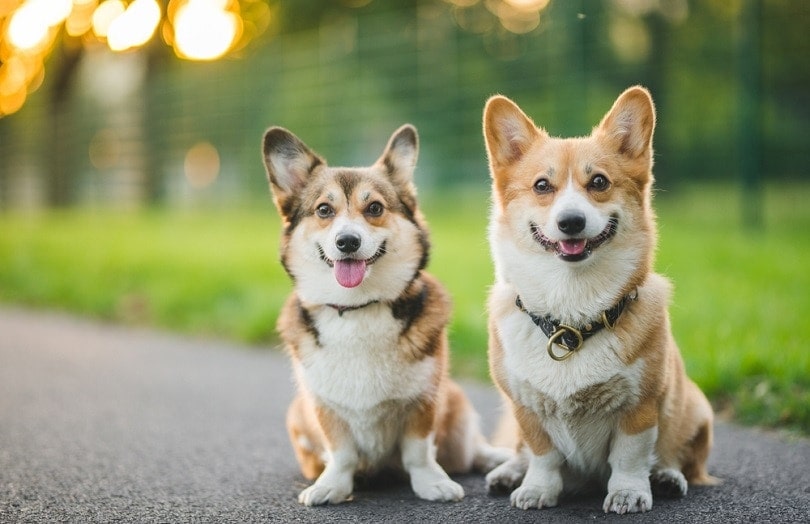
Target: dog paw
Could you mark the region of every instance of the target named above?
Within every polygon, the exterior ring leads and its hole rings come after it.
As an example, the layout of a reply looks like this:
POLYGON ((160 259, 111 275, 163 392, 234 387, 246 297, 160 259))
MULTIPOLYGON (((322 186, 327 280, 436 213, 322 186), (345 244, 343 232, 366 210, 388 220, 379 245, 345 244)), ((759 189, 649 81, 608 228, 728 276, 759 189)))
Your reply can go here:
POLYGON ((299 495, 298 499, 299 503, 308 506, 322 505, 327 503, 334 504, 340 503, 346 501, 351 494, 351 489, 347 489, 341 486, 327 485, 320 485, 316 483, 302 491, 299 495))
POLYGON ((497 467, 511 459, 515 453, 511 450, 507 448, 488 446, 482 446, 476 450, 473 467, 476 471, 485 472, 489 472, 493 470, 497 467))
POLYGON ((421 482, 412 484, 413 489, 418 497, 426 500, 447 502, 454 501, 459 501, 464 498, 465 493, 462 486, 448 478, 429 482, 421 482))
POLYGON ((558 493, 550 493, 538 486, 521 486, 514 490, 511 495, 510 500, 512 506, 525 510, 535 508, 540 509, 546 507, 553 507, 557 505, 558 493))
POLYGON ((687 481, 681 471, 670 468, 655 471, 651 476, 651 482, 653 491, 657 496, 661 496, 667 498, 679 498, 686 495, 688 487, 687 481))
POLYGON ((640 512, 646 512, 652 508, 652 496, 650 491, 646 491, 630 489, 621 489, 609 493, 604 501, 603 508, 605 513, 614 512, 618 514, 622 514, 640 512))
POLYGON ((526 471, 524 466, 513 458, 503 463, 491 471, 486 476, 486 484, 489 492, 494 493, 509 493, 522 483, 526 471))

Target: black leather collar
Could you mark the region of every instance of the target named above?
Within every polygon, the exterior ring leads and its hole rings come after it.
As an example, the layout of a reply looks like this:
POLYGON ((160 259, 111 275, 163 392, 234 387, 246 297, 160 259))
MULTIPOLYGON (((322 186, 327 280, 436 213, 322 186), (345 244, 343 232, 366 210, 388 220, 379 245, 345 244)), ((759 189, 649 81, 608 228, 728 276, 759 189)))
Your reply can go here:
POLYGON ((379 302, 379 300, 372 300, 372 301, 359 305, 348 305, 326 304, 327 306, 332 308, 336 310, 341 317, 345 312, 350 311, 358 310, 379 302))
POLYGON ((564 324, 553 318, 550 314, 543 316, 538 315, 527 310, 518 295, 515 300, 516 306, 530 317, 533 323, 537 325, 548 339, 547 349, 551 358, 558 361, 564 360, 572 356, 575 351, 579 350, 587 339, 605 328, 612 331, 616 323, 629 302, 636 300, 638 296, 638 289, 623 297, 612 307, 602 312, 599 319, 581 327, 575 327, 564 324), (553 350, 554 343, 565 351, 564 355, 558 355, 553 350))

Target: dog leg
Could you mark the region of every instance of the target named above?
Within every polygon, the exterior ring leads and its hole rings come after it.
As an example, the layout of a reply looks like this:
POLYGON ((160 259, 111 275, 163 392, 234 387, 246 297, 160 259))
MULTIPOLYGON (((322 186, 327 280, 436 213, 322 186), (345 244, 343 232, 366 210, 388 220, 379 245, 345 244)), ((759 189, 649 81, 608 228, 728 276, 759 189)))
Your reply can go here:
POLYGON ((510 497, 511 505, 525 510, 533 508, 553 507, 557 505, 559 496, 563 489, 563 483, 561 468, 564 462, 564 456, 555 448, 542 455, 537 455, 530 453, 526 474, 520 487, 513 491, 510 497))
POLYGON ((475 448, 473 463, 473 468, 477 471, 486 473, 505 463, 514 457, 514 452, 507 448, 493 446, 487 443, 483 435, 479 435, 479 438, 475 448))
POLYGON ((608 483, 608 493, 603 505, 604 511, 622 514, 630 512, 646 512, 652 508, 652 496, 649 477, 652 465, 657 434, 657 425, 634 434, 629 434, 619 429, 614 438, 608 460, 612 470, 608 483))
POLYGON ((656 496, 660 496, 666 498, 677 498, 685 496, 687 492, 688 486, 687 480, 681 471, 677 468, 655 467, 650 478, 651 486, 656 496))
POLYGON ((520 449, 517 453, 512 453, 510 458, 491 471, 486 476, 486 485, 490 493, 508 493, 515 489, 521 482, 525 476, 528 466, 528 455, 525 449, 520 449))
POLYGON ((329 503, 334 504, 346 501, 352 493, 353 487, 353 477, 358 464, 358 454, 353 445, 345 444, 339 448, 329 453, 325 469, 314 484, 301 492, 298 497, 299 503, 309 506, 318 505, 329 503))
POLYGON ((314 480, 324 471, 326 454, 323 444, 323 438, 314 414, 314 410, 303 393, 299 391, 293 400, 287 412, 286 422, 290 440, 302 473, 309 480, 314 480))
POLYGON ((420 498, 435 501, 458 501, 464 497, 464 490, 460 485, 450 479, 447 474, 436 461, 432 433, 424 437, 406 435, 402 440, 401 446, 403 467, 410 475, 412 489, 420 498))

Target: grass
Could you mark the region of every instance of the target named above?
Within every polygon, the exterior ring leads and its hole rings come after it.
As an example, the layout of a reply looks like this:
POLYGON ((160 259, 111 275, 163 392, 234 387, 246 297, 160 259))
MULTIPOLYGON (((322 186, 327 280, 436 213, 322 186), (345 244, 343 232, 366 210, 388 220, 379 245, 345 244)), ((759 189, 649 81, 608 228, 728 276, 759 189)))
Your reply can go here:
MULTIPOLYGON (((274 325, 278 310, 292 287, 278 262, 279 223, 269 203, 265 207, 234 210, 124 212, 86 209, 60 212, 0 214, 0 302, 64 310, 120 323, 155 326, 200 336, 213 336, 264 345, 275 344, 274 325)), ((740 227, 738 195, 718 187, 700 188, 673 194, 659 193, 656 198, 660 232, 657 268, 676 284, 671 313, 673 328, 691 375, 718 407, 742 422, 797 429, 810 435, 810 321, 810 206, 810 185, 770 186, 765 194, 765 226, 757 231, 740 227)), ((492 272, 486 239, 487 195, 447 194, 424 199, 424 210, 431 226, 433 247, 430 269, 450 288, 455 305, 451 339, 454 374, 486 379, 486 319, 484 303, 492 272)))

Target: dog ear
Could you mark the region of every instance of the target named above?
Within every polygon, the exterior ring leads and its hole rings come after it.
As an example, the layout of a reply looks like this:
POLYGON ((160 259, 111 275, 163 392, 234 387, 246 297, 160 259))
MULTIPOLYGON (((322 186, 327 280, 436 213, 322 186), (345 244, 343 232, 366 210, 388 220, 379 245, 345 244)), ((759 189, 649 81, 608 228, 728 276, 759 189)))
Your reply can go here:
POLYGON ((385 172, 395 183, 406 187, 412 184, 415 169, 418 155, 418 135, 415 127, 409 124, 405 124, 395 131, 391 136, 383 153, 376 163, 382 166, 385 172))
POLYGON ((301 140, 288 130, 280 127, 271 127, 265 133, 263 139, 263 159, 271 189, 277 200, 277 204, 282 204, 289 196, 302 188, 306 183, 311 174, 318 166, 325 165, 324 160, 307 147, 301 140))
POLYGON ((617 99, 596 130, 603 133, 612 143, 618 152, 631 158, 636 158, 652 149, 652 139, 656 118, 654 105, 650 94, 644 87, 636 86, 627 89, 617 99))
POLYGON ((490 163, 492 169, 508 166, 520 159, 528 150, 536 138, 546 135, 544 131, 537 128, 531 119, 511 100, 501 95, 497 95, 490 98, 485 105, 483 123, 484 136, 490 163))

